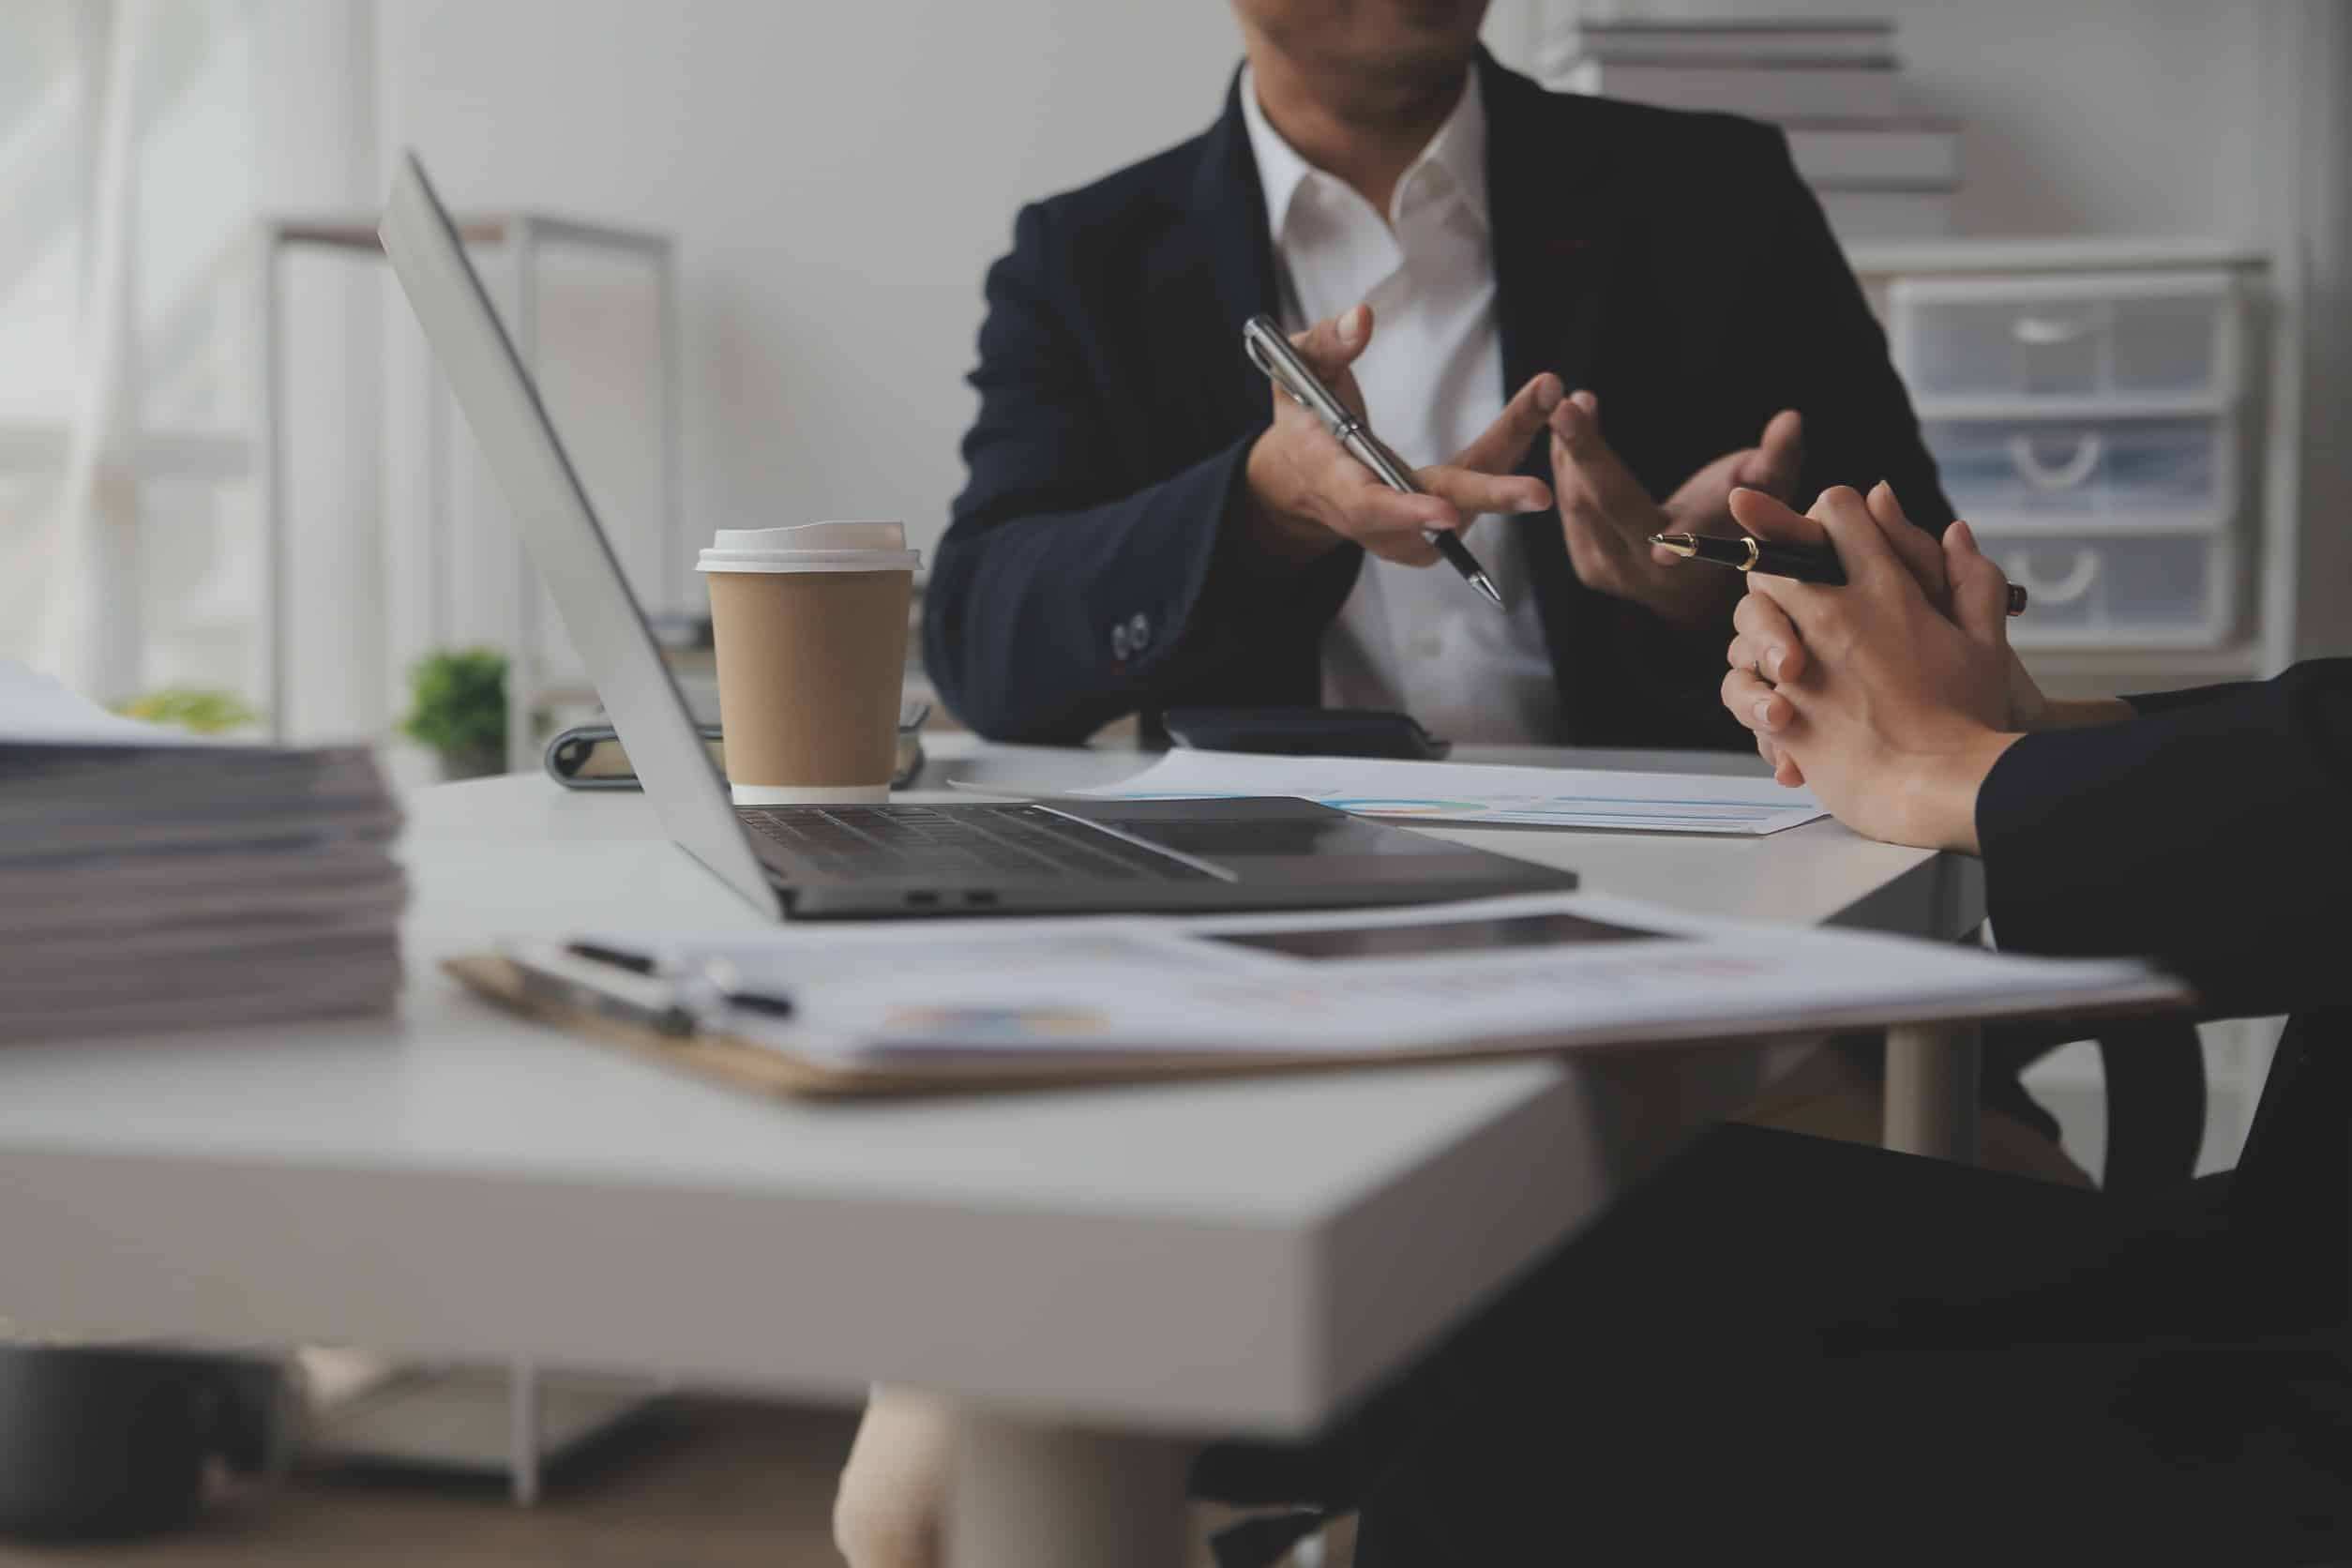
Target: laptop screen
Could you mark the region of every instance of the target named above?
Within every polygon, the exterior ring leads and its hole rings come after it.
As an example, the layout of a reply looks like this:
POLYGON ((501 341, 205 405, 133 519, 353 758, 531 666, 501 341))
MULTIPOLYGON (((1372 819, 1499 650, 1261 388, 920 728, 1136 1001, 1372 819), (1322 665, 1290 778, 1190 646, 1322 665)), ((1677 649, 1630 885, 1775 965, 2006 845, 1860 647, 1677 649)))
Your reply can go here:
POLYGON ((403 155, 379 231, 384 251, 505 494, 530 557, 546 584, 667 834, 747 899, 773 913, 779 905, 733 811, 724 780, 714 766, 539 397, 463 249, 456 227, 413 153, 403 155))

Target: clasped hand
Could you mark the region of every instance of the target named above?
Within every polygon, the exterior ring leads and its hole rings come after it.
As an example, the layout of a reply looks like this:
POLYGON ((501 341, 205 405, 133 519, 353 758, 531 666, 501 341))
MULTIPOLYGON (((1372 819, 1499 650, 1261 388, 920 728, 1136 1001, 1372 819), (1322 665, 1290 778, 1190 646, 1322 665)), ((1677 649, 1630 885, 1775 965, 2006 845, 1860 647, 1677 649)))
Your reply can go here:
POLYGON ((2046 704, 2007 642, 2007 581, 1963 521, 1952 524, 1940 542, 1907 520, 1891 487, 1881 483, 1865 498, 1846 486, 1825 490, 1804 517, 1768 496, 1742 490, 1729 498, 1732 516, 1754 535, 1769 541, 1834 548, 1848 580, 1844 586, 1823 586, 1756 573, 1736 612, 1722 695, 1726 707, 1757 736, 1758 748, 1784 785, 1809 784, 1840 821, 1871 837, 1922 847, 1976 850, 1976 793, 1992 764, 2046 704))

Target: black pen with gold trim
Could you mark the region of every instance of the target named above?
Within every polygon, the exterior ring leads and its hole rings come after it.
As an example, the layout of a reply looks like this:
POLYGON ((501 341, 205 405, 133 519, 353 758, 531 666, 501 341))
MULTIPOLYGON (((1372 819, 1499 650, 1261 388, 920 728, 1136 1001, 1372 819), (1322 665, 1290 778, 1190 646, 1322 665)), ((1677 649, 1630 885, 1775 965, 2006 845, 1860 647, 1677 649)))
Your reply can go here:
MULTIPOLYGON (((1839 560, 1832 550, 1759 541, 1752 535, 1720 536, 1700 535, 1685 533, 1653 534, 1649 541, 1684 558, 1822 585, 1842 586, 1847 581, 1839 560)), ((2028 589, 2013 583, 2008 586, 2008 615, 2022 615, 2028 602, 2028 589)))

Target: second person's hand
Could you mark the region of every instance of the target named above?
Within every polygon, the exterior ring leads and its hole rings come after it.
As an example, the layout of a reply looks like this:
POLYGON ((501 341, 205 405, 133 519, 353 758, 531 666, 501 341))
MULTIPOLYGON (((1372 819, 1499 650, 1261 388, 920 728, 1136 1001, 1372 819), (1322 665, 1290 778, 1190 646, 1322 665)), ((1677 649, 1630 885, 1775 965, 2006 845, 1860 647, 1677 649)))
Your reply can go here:
MULTIPOLYGON (((1552 491, 1541 480, 1513 473, 1565 394, 1558 377, 1544 373, 1520 389, 1493 424, 1449 463, 1419 468, 1414 476, 1426 494, 1413 495, 1392 490, 1334 438, 1316 416, 1277 390, 1273 392, 1274 420, 1248 453, 1245 481, 1257 542, 1272 555, 1302 565, 1350 541, 1381 559, 1422 567, 1436 563, 1440 555, 1424 535, 1426 530, 1458 531, 1480 514, 1538 511, 1552 505, 1552 491)), ((1293 346, 1328 387, 1360 415, 1370 416, 1350 368, 1372 340, 1373 311, 1361 304, 1290 339, 1293 346)))
MULTIPOLYGON (((1774 601, 1762 594, 1745 593, 1732 614, 1735 635, 1726 651, 1726 663, 1734 672, 1746 671, 1764 686, 1752 709, 1758 751, 1784 785, 1799 788, 1803 782, 1802 772, 1774 742, 1772 735, 1793 714, 1787 700, 1770 688, 1802 678, 1808 658, 1804 644, 1774 601)), ((1951 608, 1944 550, 1934 536, 1909 524, 1891 486, 1882 479, 1864 498, 1868 512, 1930 602, 1949 617, 1951 608)), ((1825 550, 1831 548, 1828 534, 1818 522, 1769 496, 1737 488, 1729 498, 1728 509, 1737 524, 1763 541, 1825 550)))
MULTIPOLYGON (((1972 849, 1974 788, 2015 733, 2009 685, 2012 658, 2006 638, 2007 582, 1960 523, 1936 547, 1944 560, 1945 605, 1937 605, 1907 554, 1917 531, 1870 506, 1850 489, 1825 490, 1804 521, 1826 535, 1845 568, 1845 585, 1817 585, 1756 573, 1750 595, 1771 601, 1772 620, 1750 619, 1781 679, 1772 684, 1745 665, 1731 669, 1722 685, 1726 708, 1797 767, 1841 821, 1875 837, 1925 847, 1972 849), (1783 627, 1802 659, 1793 664, 1779 645, 1783 627)), ((1744 496, 1734 505, 1742 523, 1762 535, 1800 541, 1810 530, 1776 503, 1744 496)))
MULTIPOLYGON (((1952 617, 1950 554, 1956 545, 1975 549, 1972 532, 1954 537, 1949 530, 1942 541, 1910 522, 1891 485, 1882 480, 1864 496, 1866 510, 1893 552, 1931 604, 1948 619, 1952 617)), ((1775 602, 1764 594, 1749 593, 1733 612, 1735 635, 1726 654, 1733 672, 1745 671, 1768 687, 1802 679, 1807 660, 1805 646, 1775 602)), ((2130 716, 2128 708, 2116 701, 2072 704, 2078 712, 2065 715, 2043 694, 2013 650, 2010 652, 2008 728, 2028 731, 2068 722, 2104 722, 2130 716)), ((1729 507, 1737 522, 1761 540, 1818 549, 1828 547, 1828 535, 1817 521, 1766 496, 1735 490, 1729 507)), ((1785 785, 1802 785, 1802 773, 1772 738, 1792 713, 1787 700, 1768 690, 1751 693, 1758 750, 1785 785)))

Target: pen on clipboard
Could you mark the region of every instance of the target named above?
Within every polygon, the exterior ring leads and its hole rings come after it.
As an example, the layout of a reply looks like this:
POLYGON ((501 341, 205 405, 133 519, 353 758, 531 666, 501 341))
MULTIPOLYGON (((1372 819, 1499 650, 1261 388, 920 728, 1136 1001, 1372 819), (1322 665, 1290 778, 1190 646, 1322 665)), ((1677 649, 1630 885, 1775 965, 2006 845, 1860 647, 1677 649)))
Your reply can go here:
MULTIPOLYGON (((1370 430, 1364 419, 1336 397, 1296 353, 1275 321, 1261 313, 1250 318, 1243 328, 1244 349, 1250 361, 1293 401, 1318 417, 1338 443, 1392 490, 1406 493, 1425 493, 1414 479, 1410 466, 1370 430)), ((1482 565, 1454 532, 1432 529, 1424 534, 1442 557, 1468 583, 1500 609, 1503 599, 1482 565)))
MULTIPOLYGON (((1651 535, 1650 542, 1684 558, 1817 584, 1842 586, 1847 580, 1834 552, 1820 549, 1763 542, 1748 535, 1714 536, 1680 533, 1651 535)), ((2023 613, 2028 603, 2028 590, 2018 583, 2008 586, 2007 614, 2013 617, 2023 613)))
POLYGON ((692 976, 673 975, 654 957, 581 940, 540 949, 550 956, 543 959, 528 949, 509 951, 507 957, 521 976, 527 992, 550 1002, 590 1012, 673 1038, 690 1037, 709 1028, 706 1002, 774 1018, 791 1018, 794 1009, 791 997, 733 987, 731 976, 705 972, 698 988, 692 976), (566 966, 565 959, 595 967, 586 971, 566 966))

